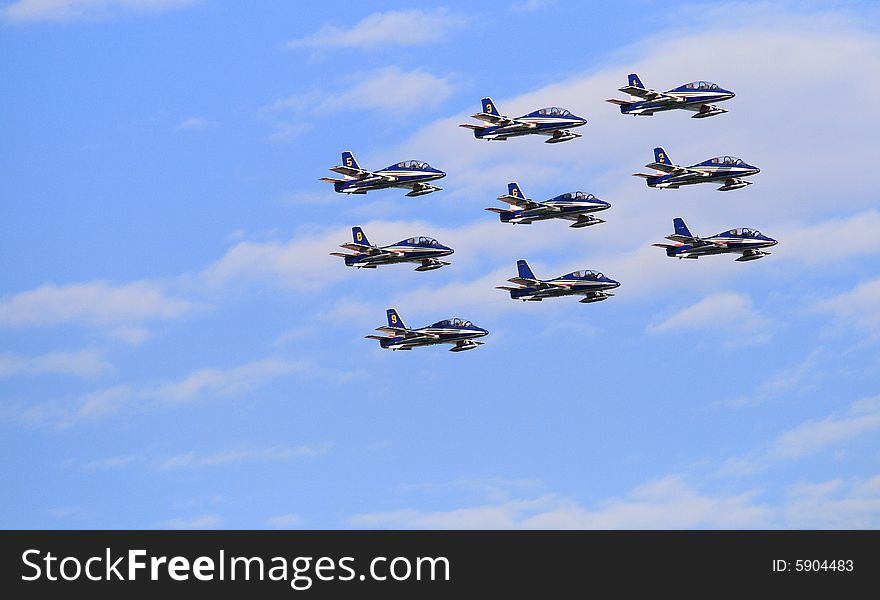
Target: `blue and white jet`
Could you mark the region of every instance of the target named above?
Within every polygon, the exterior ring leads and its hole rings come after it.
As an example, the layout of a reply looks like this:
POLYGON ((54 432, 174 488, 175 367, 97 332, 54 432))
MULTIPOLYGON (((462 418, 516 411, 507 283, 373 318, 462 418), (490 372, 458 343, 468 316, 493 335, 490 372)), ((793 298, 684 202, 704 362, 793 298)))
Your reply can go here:
POLYGON ((656 147, 654 151, 655 161, 645 166, 657 170, 654 174, 636 173, 633 176, 646 178, 647 187, 665 189, 676 189, 682 186, 703 183, 723 183, 717 191, 727 191, 739 189, 753 183, 740 178, 760 173, 760 168, 749 164, 738 158, 730 156, 719 156, 688 167, 684 167, 673 164, 662 147, 656 147))
POLYGON ((519 276, 509 279, 509 282, 517 284, 518 287, 502 286, 497 286, 497 289, 509 291, 511 299, 520 299, 524 301, 541 301, 545 298, 550 298, 562 296, 579 295, 586 296, 578 302, 585 303, 592 303, 605 300, 614 295, 606 291, 619 287, 620 283, 607 277, 601 273, 589 270, 580 270, 548 280, 537 279, 526 261, 522 259, 517 261, 517 265, 519 276))
POLYGON ((571 228, 580 228, 605 222, 604 220, 588 214, 610 208, 611 204, 592 195, 581 191, 562 194, 551 199, 539 202, 526 198, 519 185, 515 182, 510 182, 508 186, 508 194, 496 198, 510 205, 508 210, 494 207, 486 208, 485 210, 497 213, 502 223, 521 224, 530 224, 534 221, 553 219, 562 219, 572 221, 571 228))
POLYGON ((502 141, 508 138, 535 134, 549 136, 545 143, 556 143, 568 141, 582 136, 579 134, 570 132, 569 129, 585 125, 587 120, 573 114, 564 108, 550 107, 540 109, 516 118, 511 118, 500 114, 491 98, 482 98, 482 111, 472 116, 489 125, 461 124, 460 127, 471 129, 477 139, 494 140, 502 141))
POLYGON ((721 88, 717 84, 706 81, 695 81, 664 92, 659 92, 645 88, 637 74, 629 74, 628 84, 618 90, 630 95, 629 101, 608 98, 607 102, 618 105, 622 114, 641 116, 651 116, 657 112, 681 109, 696 112, 691 118, 706 118, 724 113, 729 111, 711 104, 733 98, 735 94, 731 91, 721 88))
POLYGON ((332 183, 336 192, 350 194, 365 194, 369 191, 388 188, 406 188, 412 190, 405 195, 411 197, 419 196, 443 189, 432 185, 426 182, 444 178, 446 173, 431 166, 427 163, 415 160, 403 161, 374 172, 360 168, 351 152, 345 151, 342 155, 342 165, 332 167, 330 170, 343 175, 343 179, 324 177, 319 180, 332 183))
POLYGON ((415 347, 442 344, 452 344, 451 352, 459 352, 475 348, 483 343, 474 339, 488 335, 488 331, 475 325, 469 321, 457 318, 443 320, 426 327, 411 329, 406 326, 394 308, 387 309, 387 326, 375 329, 387 335, 369 335, 365 338, 378 340, 381 348, 395 350, 410 350, 415 347))
POLYGON ((381 265, 394 264, 407 262, 420 263, 415 271, 429 271, 451 264, 437 258, 453 254, 453 249, 443 245, 433 238, 422 236, 413 237, 385 246, 377 246, 370 244, 362 228, 357 226, 352 228, 353 242, 340 245, 340 247, 355 252, 353 254, 334 252, 330 255, 344 258, 345 266, 373 269, 381 265))
POLYGON ((759 231, 747 228, 732 229, 709 237, 703 238, 694 236, 681 217, 673 220, 675 233, 665 238, 677 243, 673 245, 667 244, 653 244, 665 249, 667 256, 682 259, 697 259, 702 256, 729 253, 738 253, 742 255, 735 261, 744 262, 759 259, 771 253, 761 249, 774 246, 779 242, 774 239, 764 235, 759 231))

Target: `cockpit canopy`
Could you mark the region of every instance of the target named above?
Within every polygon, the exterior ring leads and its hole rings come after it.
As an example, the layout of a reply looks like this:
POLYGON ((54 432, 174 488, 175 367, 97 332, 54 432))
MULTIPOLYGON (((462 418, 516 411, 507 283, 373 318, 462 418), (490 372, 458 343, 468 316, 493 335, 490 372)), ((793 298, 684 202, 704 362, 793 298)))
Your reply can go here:
POLYGON ((414 169, 431 169, 431 167, 428 163, 416 160, 411 160, 407 161, 403 161, 397 164, 393 167, 399 168, 414 169))
POLYGON ((537 111, 536 110, 537 114, 546 115, 567 117, 565 116, 571 116, 572 113, 568 110, 563 108, 557 107, 546 107, 548 108, 543 108, 537 111))
POLYGON ((714 164, 737 165, 737 166, 745 164, 743 160, 735 157, 729 156, 722 156, 718 157, 712 158, 710 162, 714 164))
POLYGON ((596 197, 592 194, 582 192, 578 191, 573 193, 566 193, 561 196, 562 199, 567 200, 574 200, 581 201, 596 200, 596 197))
POLYGON ((442 328, 445 327, 457 327, 464 328, 473 327, 473 324, 469 321, 458 318, 443 320, 433 324, 432 327, 442 328))
POLYGON ((683 88, 699 90, 715 90, 720 89, 718 85, 714 83, 706 81, 695 81, 682 86, 683 88))
POLYGON ((429 237, 423 236, 409 238, 402 242, 410 245, 431 246, 439 246, 439 243, 434 239, 429 237))
POLYGON ((753 237, 761 237, 762 235, 760 231, 748 228, 742 228, 740 229, 733 229, 729 232, 734 236, 753 237))
POLYGON ((604 274, 590 270, 582 270, 580 271, 574 271, 571 275, 576 278, 599 279, 604 278, 604 274))

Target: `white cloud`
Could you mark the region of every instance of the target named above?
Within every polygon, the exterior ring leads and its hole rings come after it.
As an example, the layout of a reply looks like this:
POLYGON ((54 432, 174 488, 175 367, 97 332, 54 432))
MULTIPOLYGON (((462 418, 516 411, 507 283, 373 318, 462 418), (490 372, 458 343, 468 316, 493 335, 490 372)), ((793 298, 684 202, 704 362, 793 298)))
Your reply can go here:
POLYGON ((3 8, 4 19, 15 22, 62 21, 87 20, 106 18, 124 10, 141 13, 159 13, 193 4, 195 0, 18 0, 3 8))
POLYGON ((344 79, 345 87, 332 90, 315 90, 297 93, 276 101, 261 112, 275 119, 276 130, 271 138, 281 140, 297 136, 304 132, 308 126, 300 121, 302 114, 306 112, 317 117, 324 117, 348 110, 368 110, 389 111, 398 116, 436 107, 452 94, 454 85, 450 77, 440 77, 419 68, 405 71, 395 65, 370 71, 365 71, 344 79), (290 113, 297 121, 277 120, 278 113, 290 113))
POLYGON ((744 406, 754 406, 778 397, 784 394, 793 394, 810 386, 810 382, 817 376, 817 366, 824 350, 820 347, 810 352, 806 358, 797 364, 780 370, 759 384, 753 392, 722 403, 731 406, 739 407, 744 406))
POLYGON ((240 395, 276 379, 303 371, 307 367, 302 361, 276 358, 266 358, 229 369, 208 368, 196 371, 180 380, 158 385, 146 393, 150 396, 164 402, 188 402, 204 396, 223 396, 240 395))
POLYGON ((269 462, 286 462, 303 458, 314 458, 322 455, 327 451, 328 445, 312 446, 276 446, 264 448, 236 449, 223 451, 205 455, 192 451, 170 457, 160 463, 159 468, 165 470, 195 467, 204 467, 228 465, 254 461, 269 462))
POLYGON ((756 492, 711 495, 700 491, 677 476, 671 476, 635 487, 623 497, 607 499, 590 508, 568 498, 546 495, 530 499, 517 499, 465 508, 432 512, 409 509, 384 513, 367 513, 354 516, 350 521, 354 526, 375 528, 456 529, 640 529, 657 528, 680 529, 705 528, 755 528, 765 524, 769 511, 767 507, 755 502, 756 492))
POLYGON ((179 130, 200 130, 208 128, 212 123, 207 118, 199 116, 192 116, 180 122, 175 128, 179 130))
POLYGON ((515 3, 510 7, 513 12, 527 13, 551 7, 555 4, 555 0, 523 0, 525 1, 515 3))
POLYGON ((694 304, 682 309, 658 323, 649 325, 647 330, 651 333, 661 333, 700 330, 711 330, 723 335, 733 345, 739 345, 767 341, 767 329, 770 323, 763 315, 753 308, 749 295, 725 292, 710 295, 694 304))
POLYGON ((212 529, 217 527, 222 523, 223 519, 217 514, 205 514, 187 518, 175 518, 164 521, 159 526, 166 529, 212 529))
POLYGON ((292 40, 287 45, 293 48, 302 47, 318 49, 333 48, 356 48, 369 49, 385 46, 415 46, 438 42, 446 38, 450 32, 462 28, 468 23, 464 16, 451 12, 444 8, 438 8, 433 10, 396 10, 374 13, 366 17, 348 29, 334 25, 326 25, 310 36, 292 40))
POLYGON ((14 327, 55 325, 65 323, 77 323, 104 326, 132 323, 153 319, 172 319, 191 312, 197 307, 189 301, 169 296, 158 284, 144 281, 115 285, 104 282, 81 283, 62 286, 47 284, 35 289, 0 298, 0 327, 14 327))
POLYGON ((822 528, 829 529, 877 529, 880 525, 880 474, 866 479, 858 479, 852 480, 838 479, 812 484, 804 483, 790 486, 786 491, 786 504, 785 517, 788 527, 806 529, 822 528))
POLYGON ((880 430, 880 395, 852 403, 847 410, 841 413, 833 413, 823 418, 807 420, 780 434, 764 448, 751 452, 744 456, 731 458, 725 461, 720 470, 722 475, 750 475, 781 463, 798 460, 817 455, 828 449, 837 447, 850 443, 867 434, 880 430))
POLYGON ((814 312, 832 315, 837 321, 840 329, 852 328, 862 332, 866 332, 874 337, 880 335, 880 277, 861 283, 851 290, 815 303, 812 308, 814 312))
POLYGON ((268 518, 266 522, 267 526, 277 529, 286 529, 300 527, 304 522, 303 518, 298 515, 292 514, 285 514, 281 515, 278 515, 268 518))
POLYGON ((133 385, 120 385, 96 391, 71 399, 28 404, 10 402, 0 409, 0 418, 36 425, 47 425, 57 428, 65 428, 89 420, 100 418, 119 413, 126 409, 131 413, 158 407, 212 398, 240 396, 277 379, 300 373, 307 367, 303 361, 270 357, 227 369, 210 368, 197 370, 180 379, 157 384, 133 385))
POLYGON ((75 351, 58 351, 32 357, 19 356, 10 354, 0 354, 0 378, 19 375, 31 375, 54 374, 72 375, 82 377, 95 377, 107 371, 111 366, 98 351, 90 349, 75 351))
POLYGON ((779 257, 799 261, 812 265, 822 264, 864 256, 880 254, 880 235, 876 235, 880 228, 880 211, 873 209, 843 217, 836 217, 809 225, 784 228, 777 234, 770 233, 784 242, 773 253, 779 257))
POLYGON ((438 77, 421 69, 404 71, 395 65, 358 75, 351 87, 343 91, 326 95, 325 99, 314 107, 314 113, 327 113, 344 109, 355 110, 369 109, 390 110, 398 112, 416 112, 435 107, 451 95, 454 87, 448 77, 438 77))
POLYGON ((807 421, 777 437, 768 450, 767 457, 773 461, 793 460, 816 454, 829 447, 853 440, 863 435, 880 429, 880 395, 853 403, 845 413, 830 415, 824 419, 807 421))

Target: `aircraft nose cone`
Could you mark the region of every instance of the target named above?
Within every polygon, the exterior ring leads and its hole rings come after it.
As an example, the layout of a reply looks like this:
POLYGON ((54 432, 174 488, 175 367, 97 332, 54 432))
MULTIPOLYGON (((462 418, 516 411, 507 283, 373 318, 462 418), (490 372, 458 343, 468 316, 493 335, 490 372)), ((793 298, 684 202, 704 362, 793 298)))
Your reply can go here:
POLYGON ((613 288, 617 288, 620 286, 620 282, 617 281, 609 278, 608 283, 612 285, 613 288))
POLYGON ((454 250, 452 248, 446 247, 445 246, 446 254, 453 254, 454 252, 454 250))
POLYGON ((761 169, 757 167, 753 167, 753 170, 755 174, 760 173, 761 169))
POLYGON ((774 246, 778 244, 778 241, 772 238, 768 238, 768 240, 772 246, 774 246))

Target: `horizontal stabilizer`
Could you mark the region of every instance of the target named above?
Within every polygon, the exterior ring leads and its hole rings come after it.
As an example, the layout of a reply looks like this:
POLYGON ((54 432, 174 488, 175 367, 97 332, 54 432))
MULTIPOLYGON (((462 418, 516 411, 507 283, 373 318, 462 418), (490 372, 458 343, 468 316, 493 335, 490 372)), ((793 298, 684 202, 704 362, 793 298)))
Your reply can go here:
POLYGON ((632 103, 629 102, 624 100, 618 99, 607 99, 606 102, 621 106, 624 106, 632 103))

